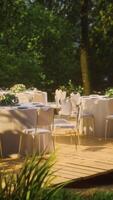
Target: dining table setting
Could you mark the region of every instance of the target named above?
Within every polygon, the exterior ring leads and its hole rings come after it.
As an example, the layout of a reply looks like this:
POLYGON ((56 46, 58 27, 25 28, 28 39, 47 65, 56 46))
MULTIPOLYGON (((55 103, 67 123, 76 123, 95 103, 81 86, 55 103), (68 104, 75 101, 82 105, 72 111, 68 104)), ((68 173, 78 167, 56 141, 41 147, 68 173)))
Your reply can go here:
MULTIPOLYGON (((95 122, 95 126, 94 135, 97 137, 101 138, 105 137, 105 131, 106 117, 109 115, 113 115, 113 98, 108 97, 104 95, 91 95, 87 96, 82 96, 81 99, 82 109, 85 113, 86 112, 93 114, 95 122)), ((113 137, 113 122, 111 119, 109 129, 109 137, 113 137)))
MULTIPOLYGON (((36 89, 33 90, 26 90, 22 92, 12 93, 8 91, 0 91, 0 98, 1 102, 0 109, 0 149, 2 149, 2 156, 6 156, 6 155, 18 153, 19 149, 20 141, 20 136, 22 133, 23 137, 24 144, 25 145, 21 146, 21 154, 33 154, 34 149, 38 150, 37 148, 38 144, 36 144, 38 141, 38 137, 36 143, 36 138, 34 143, 32 135, 23 133, 25 132, 22 131, 29 128, 33 128, 37 126, 37 118, 39 110, 43 109, 43 110, 47 111, 50 107, 47 102, 48 102, 47 97, 47 92, 40 91, 36 89), (35 145, 36 148, 32 147, 35 145)), ((40 140, 42 151, 44 150, 43 145, 43 138, 40 137, 40 140)), ((46 137, 46 142, 48 145, 48 137, 44 136, 46 137)), ((45 119, 43 116, 43 123, 45 123, 45 119)))

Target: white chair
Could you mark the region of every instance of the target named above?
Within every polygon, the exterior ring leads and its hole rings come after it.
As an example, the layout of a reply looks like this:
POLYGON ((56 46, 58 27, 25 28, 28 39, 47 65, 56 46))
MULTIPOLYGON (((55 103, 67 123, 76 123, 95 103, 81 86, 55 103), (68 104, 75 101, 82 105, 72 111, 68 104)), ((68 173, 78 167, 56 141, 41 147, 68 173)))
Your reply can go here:
POLYGON ((95 122, 94 117, 92 113, 87 112, 87 110, 85 110, 84 103, 85 102, 81 102, 79 107, 78 122, 78 128, 80 133, 83 134, 84 134, 84 133, 89 135, 92 131, 93 134, 94 136, 95 128, 95 122))
POLYGON ((55 92, 55 101, 58 108, 60 106, 60 102, 61 98, 62 90, 56 89, 55 92))
POLYGON ((37 122, 36 127, 30 129, 26 129, 25 128, 24 133, 29 134, 31 134, 34 139, 34 153, 37 153, 38 150, 39 154, 42 152, 46 153, 50 152, 51 145, 50 147, 50 145, 52 141, 53 147, 54 148, 55 148, 54 145, 54 141, 52 135, 53 124, 54 118, 54 110, 52 108, 46 107, 44 108, 40 108, 40 110, 38 112, 37 118, 37 122), (41 144, 42 144, 43 142, 43 149, 41 144), (48 141, 45 140, 48 138, 48 141), (42 140, 42 143, 41 142, 42 140))
POLYGON ((109 127, 109 122, 113 120, 113 115, 108 115, 107 117, 106 115, 105 124, 105 141, 107 138, 109 127))
POLYGON ((68 99, 64 99, 61 104, 61 109, 60 107, 59 115, 67 117, 71 116, 72 110, 72 105, 70 99, 71 98, 66 98, 68 99))
POLYGON ((60 101, 61 105, 62 103, 66 98, 66 91, 62 91, 61 94, 60 101))
POLYGON ((80 101, 81 97, 79 93, 76 94, 72 93, 71 92, 70 99, 72 106, 72 111, 71 115, 77 117, 78 113, 79 109, 78 111, 79 107, 81 100, 80 101))
POLYGON ((43 103, 45 106, 47 103, 47 93, 46 92, 38 91, 34 91, 31 93, 32 97, 32 102, 36 102, 43 103))
MULTIPOLYGON (((76 125, 65 119, 54 119, 54 130, 55 132, 57 128, 58 129, 63 129, 64 131, 64 132, 68 130, 69 131, 69 130, 73 132, 69 132, 70 133, 70 137, 71 143, 72 145, 72 137, 74 133, 75 139, 75 146, 77 149, 77 144, 80 144, 79 135, 77 132, 76 125), (78 142, 76 144, 76 135, 77 137, 78 142)), ((55 143, 56 141, 56 132, 55 133, 55 143)))
POLYGON ((29 94, 23 93, 17 93, 16 96, 18 97, 19 103, 29 103, 29 94))

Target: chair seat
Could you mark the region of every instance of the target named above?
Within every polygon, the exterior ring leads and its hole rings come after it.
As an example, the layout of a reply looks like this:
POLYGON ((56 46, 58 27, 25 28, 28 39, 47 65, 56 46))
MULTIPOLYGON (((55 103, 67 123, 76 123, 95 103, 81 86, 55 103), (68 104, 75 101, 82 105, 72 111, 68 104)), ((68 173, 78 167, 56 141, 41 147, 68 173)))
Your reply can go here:
POLYGON ((87 117, 85 118, 89 117, 93 117, 93 114, 89 113, 83 113, 79 116, 82 118, 83 117, 87 117))
POLYGON ((57 128, 73 128, 71 129, 75 128, 75 126, 70 124, 64 124, 60 123, 62 124, 54 124, 54 127, 57 128))
POLYGON ((78 112, 74 111, 76 112, 72 112, 71 115, 71 117, 77 118, 78 116, 78 112))
MULTIPOLYGON (((72 130, 70 133, 70 142, 72 145, 73 135, 74 133, 75 142, 74 142, 76 150, 77 150, 77 144, 80 144, 79 135, 77 132, 77 126, 74 124, 70 123, 70 121, 65 119, 59 118, 61 119, 54 119, 54 127, 55 129, 59 128, 64 129, 64 131, 70 130, 68 131, 72 130), (78 142, 76 142, 76 135, 77 137, 78 142)), ((56 137, 56 134, 55 135, 56 137)))
POLYGON ((109 115, 105 117, 107 118, 105 119, 113 119, 113 115, 109 115))
POLYGON ((70 122, 65 119, 54 119, 54 127, 57 128, 69 128, 73 129, 77 127, 75 125, 70 123, 70 122))
POLYGON ((79 117, 78 121, 79 121, 78 125, 79 129, 79 132, 82 134, 89 134, 93 132, 94 135, 95 129, 95 122, 94 115, 92 113, 84 112, 80 114, 79 117))
POLYGON ((32 128, 30 129, 24 129, 23 132, 25 133, 29 133, 33 134, 37 133, 41 134, 50 133, 51 131, 47 129, 42 128, 38 128, 34 129, 36 128, 32 128))

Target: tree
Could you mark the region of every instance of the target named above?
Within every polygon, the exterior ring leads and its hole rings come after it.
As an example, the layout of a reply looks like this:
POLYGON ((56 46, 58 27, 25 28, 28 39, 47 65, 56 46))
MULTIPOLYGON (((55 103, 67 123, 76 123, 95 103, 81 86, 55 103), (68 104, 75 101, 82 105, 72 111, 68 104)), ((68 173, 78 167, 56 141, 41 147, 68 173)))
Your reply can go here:
POLYGON ((89 14, 89 31, 90 47, 90 51, 91 61, 90 59, 91 79, 92 85, 94 90, 103 90, 103 91, 108 87, 112 87, 113 85, 113 61, 112 57, 113 53, 113 36, 112 38, 113 32, 113 1, 111 0, 107 1, 103 0, 95 1, 97 0, 92 0, 92 3, 91 8, 89 14))
MULTIPOLYGON (((0 53, 0 72, 1 76, 0 81, 0 86, 9 87, 15 83, 23 83, 28 86, 34 86, 40 89, 49 89, 53 90, 60 85, 65 84, 69 81, 70 77, 74 80, 75 78, 75 72, 76 68, 74 67, 78 65, 77 61, 75 62, 77 56, 73 42, 73 26, 69 22, 60 16, 50 11, 50 5, 49 9, 45 9, 38 1, 11 0, 1 2, 0 12, 1 18, 0 17, 1 22, 0 39, 1 44, 0 53)), ((77 82, 77 78, 75 81, 77 82)))
MULTIPOLYGON (((79 50, 80 56, 80 61, 82 76, 83 85, 85 94, 89 94, 90 92, 90 88, 89 69, 89 55, 88 48, 89 50, 88 26, 88 0, 81 0, 81 4, 79 1, 69 0, 71 1, 65 1, 58 0, 60 1, 55 1, 53 0, 53 12, 56 14, 61 16, 71 24, 74 26, 73 33, 74 37, 73 39, 73 43, 78 43, 78 46, 80 46, 80 52, 79 50), (80 33, 80 29, 81 31, 81 38, 79 37, 80 33), (81 24, 80 21, 80 14, 81 16, 81 24)), ((47 0, 45 1, 42 0, 41 2, 46 6, 48 1, 47 0)), ((75 76, 76 78, 76 73, 75 76)))
POLYGON ((81 0, 81 39, 80 54, 80 58, 81 68, 83 84, 84 90, 84 94, 86 95, 90 94, 90 88, 89 71, 89 54, 88 52, 89 46, 88 29, 88 0, 81 0))

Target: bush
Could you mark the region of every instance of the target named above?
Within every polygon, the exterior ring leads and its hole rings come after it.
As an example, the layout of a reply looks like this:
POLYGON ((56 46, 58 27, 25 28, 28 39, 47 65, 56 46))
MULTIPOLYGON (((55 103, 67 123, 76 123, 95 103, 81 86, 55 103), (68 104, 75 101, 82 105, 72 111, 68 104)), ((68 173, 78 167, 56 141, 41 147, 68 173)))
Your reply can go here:
POLYGON ((59 88, 64 91, 66 91, 67 95, 69 96, 72 92, 75 93, 80 93, 82 95, 83 94, 83 90, 82 86, 78 85, 80 86, 75 86, 70 79, 68 83, 66 84, 68 85, 62 86, 59 87, 59 88))
POLYGON ((95 193, 91 196, 88 198, 85 199, 88 200, 86 199, 90 200, 113 200, 113 192, 97 192, 95 193))
POLYGON ((51 198, 51 200, 84 200, 82 196, 79 194, 77 194, 73 192, 68 189, 61 189, 58 193, 51 198))
POLYGON ((53 166, 54 162, 54 157, 52 154, 47 160, 42 157, 33 156, 33 157, 29 159, 27 158, 22 168, 18 174, 10 173, 12 174, 1 174, 0 179, 0 199, 5 200, 33 200, 37 199, 44 200, 48 200, 58 192, 61 187, 60 185, 59 185, 55 187, 51 187, 50 185, 54 177, 51 168, 53 166))
POLYGON ((13 94, 8 93, 6 94, 5 94, 1 96, 0 97, 0 106, 12 106, 18 103, 18 98, 13 94))
POLYGON ((105 91, 105 95, 109 97, 113 97, 113 88, 109 88, 105 91))
POLYGON ((26 90, 26 86, 23 84, 16 84, 10 88, 11 92, 15 93, 22 92, 26 90))

